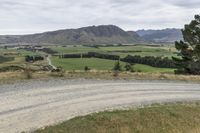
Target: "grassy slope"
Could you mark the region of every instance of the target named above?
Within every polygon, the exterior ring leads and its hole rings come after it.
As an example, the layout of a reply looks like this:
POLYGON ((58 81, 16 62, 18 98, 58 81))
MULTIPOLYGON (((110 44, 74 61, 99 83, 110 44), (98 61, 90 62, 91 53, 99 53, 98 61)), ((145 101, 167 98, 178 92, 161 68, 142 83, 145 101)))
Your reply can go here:
POLYGON ((173 104, 171 105, 155 105, 151 107, 141 108, 136 110, 120 111, 108 112, 104 112, 96 114, 89 115, 84 117, 78 117, 55 126, 48 127, 43 130, 39 130, 34 133, 193 133, 200 132, 200 104, 173 104))

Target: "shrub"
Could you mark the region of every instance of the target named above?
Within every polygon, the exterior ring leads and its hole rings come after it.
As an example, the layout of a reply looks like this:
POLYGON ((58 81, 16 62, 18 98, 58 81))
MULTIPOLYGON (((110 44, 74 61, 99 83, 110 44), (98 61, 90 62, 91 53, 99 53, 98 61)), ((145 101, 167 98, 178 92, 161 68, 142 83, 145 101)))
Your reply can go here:
POLYGON ((133 69, 131 64, 130 63, 126 63, 126 65, 124 67, 126 71, 131 71, 133 69))
POLYGON ((122 69, 119 61, 115 63, 113 70, 116 71, 122 71, 122 69))
POLYGON ((27 55, 26 57, 25 55, 25 61, 28 62, 33 62, 37 61, 44 60, 44 57, 40 56, 41 55, 31 56, 27 55))
POLYGON ((57 69, 54 69, 50 72, 52 72, 51 75, 55 77, 64 77, 65 75, 65 70, 61 67, 57 67, 57 69))
POLYGON ((85 66, 84 69, 85 71, 89 71, 91 69, 87 66, 85 66))

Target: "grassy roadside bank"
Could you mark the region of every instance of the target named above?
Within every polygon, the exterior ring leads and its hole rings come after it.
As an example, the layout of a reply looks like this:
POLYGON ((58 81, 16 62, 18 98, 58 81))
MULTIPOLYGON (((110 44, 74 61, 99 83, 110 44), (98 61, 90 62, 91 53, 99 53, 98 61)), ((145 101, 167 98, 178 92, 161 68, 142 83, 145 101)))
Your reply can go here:
POLYGON ((195 133, 200 132, 200 107, 199 103, 192 103, 184 104, 178 103, 176 104, 154 105, 147 107, 127 110, 121 111, 103 112, 85 116, 83 117, 78 117, 57 125, 55 126, 46 127, 45 129, 38 130, 33 133, 195 133))
POLYGON ((28 73, 20 72, 4 72, 0 73, 0 84, 18 81, 24 80, 37 79, 47 79, 47 80, 51 78, 71 79, 83 78, 84 79, 97 79, 112 80, 116 79, 129 80, 169 80, 176 81, 195 82, 200 82, 200 76, 190 75, 177 75, 173 74, 157 73, 142 73, 134 72, 136 73, 126 72, 120 72, 118 73, 110 71, 92 71, 88 72, 82 71, 69 71, 64 73, 59 73, 53 72, 55 73, 49 72, 37 72, 26 74, 28 73))

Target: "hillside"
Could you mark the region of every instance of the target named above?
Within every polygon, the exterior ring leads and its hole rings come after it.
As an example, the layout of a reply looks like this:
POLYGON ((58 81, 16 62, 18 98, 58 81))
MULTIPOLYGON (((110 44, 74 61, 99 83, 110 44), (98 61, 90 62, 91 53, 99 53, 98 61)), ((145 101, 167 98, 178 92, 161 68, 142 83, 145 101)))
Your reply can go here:
POLYGON ((145 40, 149 42, 164 43, 174 43, 174 42, 182 39, 182 37, 183 39, 182 34, 180 29, 164 29, 162 30, 139 30, 135 32, 139 35, 141 35, 139 36, 145 39, 145 40))
POLYGON ((60 44, 64 44, 68 45, 73 44, 117 44, 121 43, 125 44, 130 43, 139 43, 143 42, 143 39, 138 35, 135 32, 131 34, 130 33, 125 31, 118 27, 113 25, 102 25, 100 26, 93 26, 76 29, 71 29, 61 30, 55 31, 29 35, 17 36, 0 36, 0 43, 41 43, 60 44))

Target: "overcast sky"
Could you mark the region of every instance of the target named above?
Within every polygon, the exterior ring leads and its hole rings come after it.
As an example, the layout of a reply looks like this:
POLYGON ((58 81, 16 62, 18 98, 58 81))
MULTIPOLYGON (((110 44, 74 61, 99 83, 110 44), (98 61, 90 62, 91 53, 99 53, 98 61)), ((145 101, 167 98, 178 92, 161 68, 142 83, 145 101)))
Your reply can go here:
POLYGON ((20 34, 33 33, 61 29, 76 28, 93 25, 104 25, 111 24, 119 26, 125 30, 152 29, 173 28, 182 28, 185 23, 189 23, 191 19, 193 19, 194 15, 200 13, 200 0, 0 0, 0 34, 20 34))

